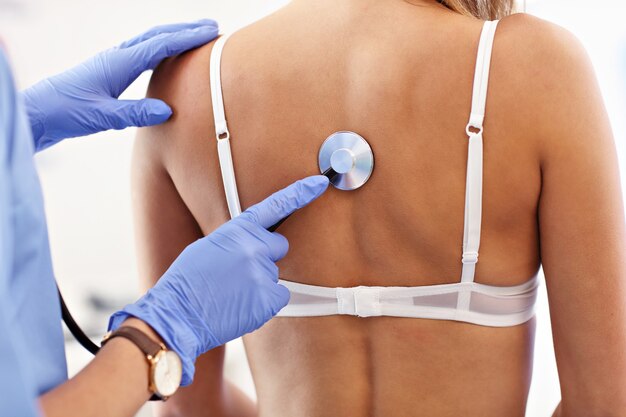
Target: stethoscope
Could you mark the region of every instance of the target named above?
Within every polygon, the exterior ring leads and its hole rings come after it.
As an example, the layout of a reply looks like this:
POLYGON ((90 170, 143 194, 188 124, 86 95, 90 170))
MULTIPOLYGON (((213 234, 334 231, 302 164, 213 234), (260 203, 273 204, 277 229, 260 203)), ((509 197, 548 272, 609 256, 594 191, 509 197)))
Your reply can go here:
MULTIPOLYGON (((341 131, 332 134, 321 145, 318 156, 318 163, 321 174, 326 176, 334 187, 340 190, 350 191, 358 189, 368 181, 374 169, 374 157, 371 147, 365 139, 356 133, 348 131, 341 131)), ((99 351, 100 347, 89 338, 74 319, 66 305, 60 290, 58 291, 62 314, 62 318, 70 332, 85 349, 94 355, 99 351)), ((267 229, 273 233, 289 216, 287 216, 267 229)))

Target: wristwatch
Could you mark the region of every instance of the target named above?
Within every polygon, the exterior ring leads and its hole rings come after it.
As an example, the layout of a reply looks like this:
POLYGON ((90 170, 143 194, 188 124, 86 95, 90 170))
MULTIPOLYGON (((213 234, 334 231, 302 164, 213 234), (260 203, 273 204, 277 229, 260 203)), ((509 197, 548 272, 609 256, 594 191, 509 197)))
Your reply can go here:
POLYGON ((103 346, 114 337, 122 337, 129 340, 133 343, 145 354, 150 366, 149 377, 149 390, 155 395, 149 400, 158 400, 165 401, 176 392, 180 385, 182 377, 182 364, 180 358, 177 353, 166 348, 164 344, 155 342, 148 336, 137 328, 126 326, 106 334, 103 339, 101 345, 103 346))

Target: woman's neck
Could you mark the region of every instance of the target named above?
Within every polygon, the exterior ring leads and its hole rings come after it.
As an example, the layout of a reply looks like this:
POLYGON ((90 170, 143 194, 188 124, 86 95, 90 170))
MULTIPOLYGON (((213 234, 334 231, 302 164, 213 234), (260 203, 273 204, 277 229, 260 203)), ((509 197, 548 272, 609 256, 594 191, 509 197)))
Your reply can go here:
POLYGON ((351 17, 352 18, 367 15, 374 16, 382 11, 388 10, 391 8, 404 8, 408 11, 423 10, 453 12, 437 0, 292 0, 289 5, 301 9, 305 9, 310 12, 319 11, 327 11, 332 10, 332 14, 338 17, 342 15, 351 17))
POLYGON ((440 1, 436 0, 312 0, 292 0, 291 3, 324 3, 324 2, 336 5, 343 3, 350 3, 364 5, 382 5, 390 3, 407 3, 411 5, 417 6, 436 7, 445 7, 440 1))

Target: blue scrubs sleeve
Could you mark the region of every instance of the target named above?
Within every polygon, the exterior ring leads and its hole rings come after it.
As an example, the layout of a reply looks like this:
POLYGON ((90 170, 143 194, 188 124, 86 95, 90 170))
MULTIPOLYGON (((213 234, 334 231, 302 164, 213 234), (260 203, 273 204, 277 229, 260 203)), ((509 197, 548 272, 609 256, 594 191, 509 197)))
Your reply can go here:
POLYGON ((10 329, 6 321, 6 315, 2 307, 6 301, 4 294, 0 294, 0 335, 4 336, 0 338, 0 415, 5 416, 18 416, 23 417, 38 416, 36 395, 32 385, 28 383, 23 366, 23 358, 20 357, 10 337, 4 337, 10 334, 10 329))
POLYGON ((21 357, 13 336, 13 327, 9 322, 11 301, 10 286, 13 269, 13 260, 15 252, 13 217, 13 193, 11 165, 14 137, 16 133, 16 101, 15 92, 7 63, 0 48, 0 416, 38 416, 35 386, 28 379, 26 368, 26 358, 21 357))

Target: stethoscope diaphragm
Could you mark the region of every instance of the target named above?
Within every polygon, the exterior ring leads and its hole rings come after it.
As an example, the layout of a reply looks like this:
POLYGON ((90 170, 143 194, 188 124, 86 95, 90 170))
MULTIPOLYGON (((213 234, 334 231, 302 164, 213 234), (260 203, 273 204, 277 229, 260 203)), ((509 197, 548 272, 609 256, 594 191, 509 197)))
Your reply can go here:
POLYGON ((335 187, 342 190, 354 190, 360 187, 366 183, 372 174, 374 166, 374 159, 372 150, 367 141, 362 137, 356 133, 349 131, 342 131, 331 134, 322 144, 319 153, 318 160, 319 168, 322 173, 326 172, 331 168, 337 173, 330 178, 331 184, 335 187))

